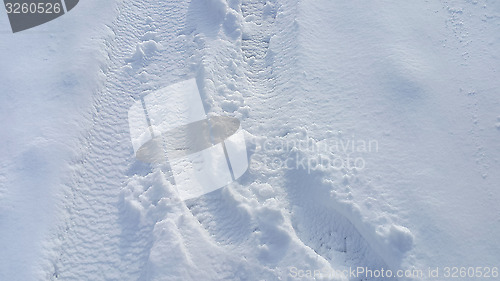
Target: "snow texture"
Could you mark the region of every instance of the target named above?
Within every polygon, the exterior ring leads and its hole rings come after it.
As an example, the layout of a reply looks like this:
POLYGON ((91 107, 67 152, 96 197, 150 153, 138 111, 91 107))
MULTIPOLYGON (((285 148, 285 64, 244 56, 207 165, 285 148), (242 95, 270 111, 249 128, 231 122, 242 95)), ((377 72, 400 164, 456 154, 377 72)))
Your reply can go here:
MULTIPOLYGON (((5 13, 0 13, 0 111, 2 148, 0 154, 0 280, 388 280, 382 277, 310 276, 306 271, 337 272, 354 267, 397 270, 452 266, 497 267, 500 256, 500 189, 500 79, 500 1, 312 1, 282 0, 102 1, 90 0, 81 2, 67 15, 32 29, 12 34, 5 13), (202 196, 181 201, 169 163, 144 163, 135 158, 135 150, 150 136, 129 126, 130 122, 148 122, 128 111, 143 98, 173 84, 195 79, 206 116, 230 116, 241 120, 241 135, 234 143, 245 143, 249 168, 238 180, 202 196), (302 269, 302 276, 292 275, 302 269)), ((390 278, 394 280, 427 280, 423 278, 390 278)), ((177 119, 157 126, 173 126, 177 119)), ((181 96, 172 102, 182 104, 181 96)))

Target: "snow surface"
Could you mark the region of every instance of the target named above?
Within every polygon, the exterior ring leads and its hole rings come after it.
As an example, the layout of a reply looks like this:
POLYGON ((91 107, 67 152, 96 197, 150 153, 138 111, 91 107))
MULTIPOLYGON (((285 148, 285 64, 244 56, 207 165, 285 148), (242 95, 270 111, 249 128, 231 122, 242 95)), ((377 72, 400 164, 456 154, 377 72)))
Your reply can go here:
MULTIPOLYGON (((500 267, 500 79, 500 1, 310 1, 284 0, 102 1, 90 0, 81 2, 67 15, 29 30, 12 35, 4 10, 0 14, 0 107, 2 148, 0 154, 0 280, 388 280, 384 278, 356 278, 342 275, 293 278, 291 270, 318 270, 332 272, 359 266, 374 269, 423 269, 449 266, 500 267), (168 86, 195 77, 208 116, 226 115, 238 118, 245 133, 250 168, 237 182, 194 199, 180 201, 167 164, 146 164, 135 159, 127 111, 140 98, 168 86), (349 165, 339 166, 332 159, 349 160, 349 165)), ((414 280, 432 280, 425 276, 414 280)))

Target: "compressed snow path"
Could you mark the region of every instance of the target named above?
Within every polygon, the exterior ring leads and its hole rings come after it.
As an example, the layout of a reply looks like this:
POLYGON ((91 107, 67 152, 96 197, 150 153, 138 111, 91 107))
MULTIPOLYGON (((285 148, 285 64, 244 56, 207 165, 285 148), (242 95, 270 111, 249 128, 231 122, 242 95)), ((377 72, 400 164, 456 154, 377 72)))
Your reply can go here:
MULTIPOLYGON (((260 0, 141 1, 122 0, 104 5, 99 1, 83 1, 67 16, 14 37, 6 31, 0 34, 3 61, 0 110, 4 126, 0 131, 6 149, 2 150, 0 166, 0 280, 291 280, 289 268, 330 272, 355 267, 402 269, 444 266, 498 266, 500 247, 497 241, 500 234, 500 190, 500 99, 498 93, 500 5, 492 3, 440 1, 429 3, 340 3, 328 0, 308 1, 260 0), (195 77, 207 114, 239 117, 246 136, 250 168, 239 181, 195 199, 180 201, 167 165, 143 164, 134 158, 127 117, 130 106, 142 97, 166 86, 195 77), (377 147, 367 151, 340 147, 336 156, 363 158, 363 169, 332 169, 317 163, 291 167, 272 165, 298 159, 317 159, 331 154, 310 147, 332 146, 332 141, 351 144, 360 140, 376 140, 377 147), (283 148, 282 144, 300 144, 283 148)), ((342 276, 336 275, 335 280, 358 280, 342 276)))

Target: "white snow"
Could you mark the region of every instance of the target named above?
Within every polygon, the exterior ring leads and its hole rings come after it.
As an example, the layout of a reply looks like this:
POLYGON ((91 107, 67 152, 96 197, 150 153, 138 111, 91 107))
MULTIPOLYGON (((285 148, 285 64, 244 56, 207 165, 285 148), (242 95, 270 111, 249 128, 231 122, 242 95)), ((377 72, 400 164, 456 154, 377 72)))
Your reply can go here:
MULTIPOLYGON (((500 79, 500 3, 491 1, 290 1, 280 0, 104 1, 81 1, 69 14, 29 30, 12 35, 6 13, 0 12, 0 111, 2 148, 0 152, 0 280, 388 280, 384 277, 348 276, 351 268, 403 270, 422 270, 423 276, 390 280, 442 280, 446 267, 500 267, 500 231, 500 79), (197 119, 216 116, 235 116, 242 124, 238 134, 225 141, 231 154, 240 153, 245 142, 250 167, 240 178, 221 189, 184 201, 175 183, 172 163, 144 163, 134 158, 136 150, 152 135, 129 124, 146 128, 148 120, 143 120, 141 98, 149 96, 148 107, 159 109, 158 128, 173 128, 186 120, 163 120, 163 103, 176 104, 179 112, 201 112, 201 108, 186 107, 186 97, 179 92, 162 101, 155 93, 181 81, 197 82, 205 114, 197 119), (429 267, 440 269, 440 279, 427 276, 429 267)), ((230 158, 236 176, 245 170, 246 162, 230 158)))

